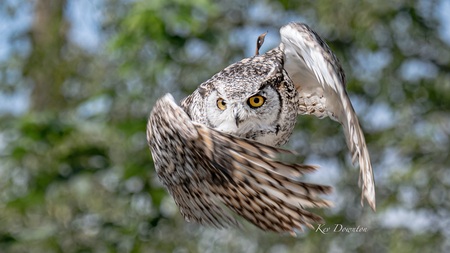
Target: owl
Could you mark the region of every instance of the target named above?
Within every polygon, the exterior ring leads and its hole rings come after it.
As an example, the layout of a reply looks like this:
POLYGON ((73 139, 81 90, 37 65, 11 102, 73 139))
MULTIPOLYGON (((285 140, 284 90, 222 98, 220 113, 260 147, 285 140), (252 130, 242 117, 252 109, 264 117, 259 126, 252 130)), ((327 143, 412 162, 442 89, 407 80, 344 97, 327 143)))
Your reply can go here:
POLYGON ((363 133, 354 110, 345 89, 345 76, 339 61, 324 41, 305 24, 291 23, 280 28, 281 42, 276 48, 260 55, 259 48, 263 44, 264 36, 258 38, 255 56, 244 59, 227 67, 202 84, 178 105, 169 93, 157 101, 150 114, 147 127, 147 138, 158 177, 173 198, 185 220, 220 228, 240 225, 235 216, 240 216, 261 229, 267 231, 295 233, 306 227, 313 228, 313 224, 324 222, 321 217, 306 209, 331 207, 330 201, 322 199, 321 195, 328 194, 332 187, 302 181, 302 175, 315 171, 318 167, 307 165, 286 163, 279 160, 279 154, 296 154, 279 147, 288 141, 299 115, 314 115, 320 118, 328 117, 341 123, 354 164, 358 159, 360 170, 360 182, 362 189, 361 204, 365 198, 375 211, 375 195, 373 174, 368 151, 363 133))

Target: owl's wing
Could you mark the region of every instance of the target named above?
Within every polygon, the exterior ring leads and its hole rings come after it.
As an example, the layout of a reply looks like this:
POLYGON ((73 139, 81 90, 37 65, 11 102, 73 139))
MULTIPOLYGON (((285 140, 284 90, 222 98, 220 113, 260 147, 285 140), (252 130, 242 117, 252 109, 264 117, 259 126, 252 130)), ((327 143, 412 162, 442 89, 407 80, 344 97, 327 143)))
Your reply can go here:
POLYGON ((306 207, 328 207, 332 205, 327 201, 319 198, 318 194, 326 194, 331 191, 331 187, 306 183, 299 180, 303 174, 314 171, 316 167, 305 165, 283 163, 275 160, 275 156, 280 153, 291 153, 289 151, 265 145, 249 140, 239 138, 209 128, 203 125, 192 122, 187 114, 175 102, 172 96, 168 94, 157 101, 150 115, 147 128, 147 137, 158 176, 170 193, 179 207, 182 214, 187 221, 193 221, 218 227, 225 227, 239 224, 223 206, 227 207, 263 230, 294 233, 294 230, 302 230, 302 224, 312 228, 312 223, 322 222, 321 217, 305 210, 306 207))
POLYGON ((376 209, 375 193, 373 173, 368 150, 362 130, 355 112, 345 89, 345 76, 339 61, 324 41, 312 30, 307 25, 298 23, 291 23, 281 28, 281 39, 280 50, 284 51, 285 57, 284 67, 297 89, 299 96, 299 114, 309 114, 314 115, 320 118, 327 116, 341 123, 343 126, 347 144, 352 154, 352 160, 354 165, 359 158, 360 174, 360 182, 362 189, 362 195, 361 204, 365 197, 374 211, 376 209))

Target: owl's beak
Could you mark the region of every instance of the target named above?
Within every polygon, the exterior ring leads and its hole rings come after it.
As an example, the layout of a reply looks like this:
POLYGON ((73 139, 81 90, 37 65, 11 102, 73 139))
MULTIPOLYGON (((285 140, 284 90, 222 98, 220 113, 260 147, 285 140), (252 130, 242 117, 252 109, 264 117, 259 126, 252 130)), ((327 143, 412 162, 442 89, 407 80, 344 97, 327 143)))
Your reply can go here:
POLYGON ((235 119, 235 122, 237 127, 239 127, 239 124, 241 120, 238 114, 236 114, 234 115, 235 119))
POLYGON ((238 108, 234 108, 233 112, 236 125, 236 127, 239 127, 239 123, 242 122, 242 121, 239 115, 239 111, 238 108))

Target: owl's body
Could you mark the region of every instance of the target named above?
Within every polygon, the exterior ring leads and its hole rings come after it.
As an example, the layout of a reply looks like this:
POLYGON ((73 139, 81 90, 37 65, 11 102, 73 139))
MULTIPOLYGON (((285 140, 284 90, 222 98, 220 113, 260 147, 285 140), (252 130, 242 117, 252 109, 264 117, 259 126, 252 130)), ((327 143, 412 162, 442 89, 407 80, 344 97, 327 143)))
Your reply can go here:
POLYGON ((203 124, 214 129, 240 137, 257 141, 272 146, 279 146, 287 142, 293 131, 298 113, 298 98, 297 91, 282 66, 283 58, 282 52, 276 48, 264 54, 245 59, 226 68, 204 83, 180 104, 193 121, 203 124), (256 95, 262 96, 265 100, 263 105, 253 109, 248 103, 249 98, 256 95), (227 107, 224 111, 215 106, 218 98, 225 99, 227 107))
POLYGON ((147 137, 158 176, 173 197, 186 220, 219 227, 239 224, 223 207, 227 208, 264 230, 293 233, 304 225, 312 228, 312 223, 323 221, 320 217, 304 209, 308 207, 327 207, 331 204, 318 195, 330 193, 331 187, 301 182, 301 175, 316 170, 314 166, 282 163, 276 160, 276 154, 290 152, 277 147, 287 142, 292 133, 298 115, 308 114, 322 118, 328 116, 341 123, 354 161, 358 158, 361 169, 360 177, 364 197, 375 210, 375 197, 373 175, 365 140, 356 115, 345 91, 345 76, 337 59, 320 37, 304 24, 292 23, 281 28, 282 44, 264 54, 259 55, 260 42, 264 37, 258 39, 257 55, 231 65, 202 84, 178 106, 168 94, 157 102, 150 115, 147 130, 147 137))

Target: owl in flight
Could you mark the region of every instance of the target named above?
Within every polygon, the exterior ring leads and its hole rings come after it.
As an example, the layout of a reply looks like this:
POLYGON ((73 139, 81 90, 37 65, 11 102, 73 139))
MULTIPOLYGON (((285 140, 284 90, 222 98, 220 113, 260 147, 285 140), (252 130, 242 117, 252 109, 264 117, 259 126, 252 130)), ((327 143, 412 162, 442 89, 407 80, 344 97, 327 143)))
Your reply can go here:
POLYGON ((291 23, 281 28, 281 43, 277 47, 259 56, 259 49, 264 37, 259 37, 256 55, 242 60, 229 66, 202 84, 178 105, 169 93, 157 101, 150 115, 147 128, 147 138, 158 176, 177 204, 185 220, 218 227, 239 226, 234 214, 241 216, 263 230, 294 233, 304 226, 312 228, 312 224, 323 222, 321 217, 306 210, 312 207, 328 207, 332 204, 319 196, 331 192, 331 187, 302 182, 301 175, 314 171, 316 167, 307 165, 283 163, 276 158, 279 153, 294 153, 278 147, 287 142, 293 131, 298 115, 314 115, 320 118, 328 116, 342 124, 348 146, 354 163, 358 160, 360 168, 360 182, 362 189, 362 204, 364 197, 375 211, 375 194, 373 174, 368 151, 363 133, 354 110, 345 89, 345 76, 339 61, 324 41, 305 24, 291 23))

